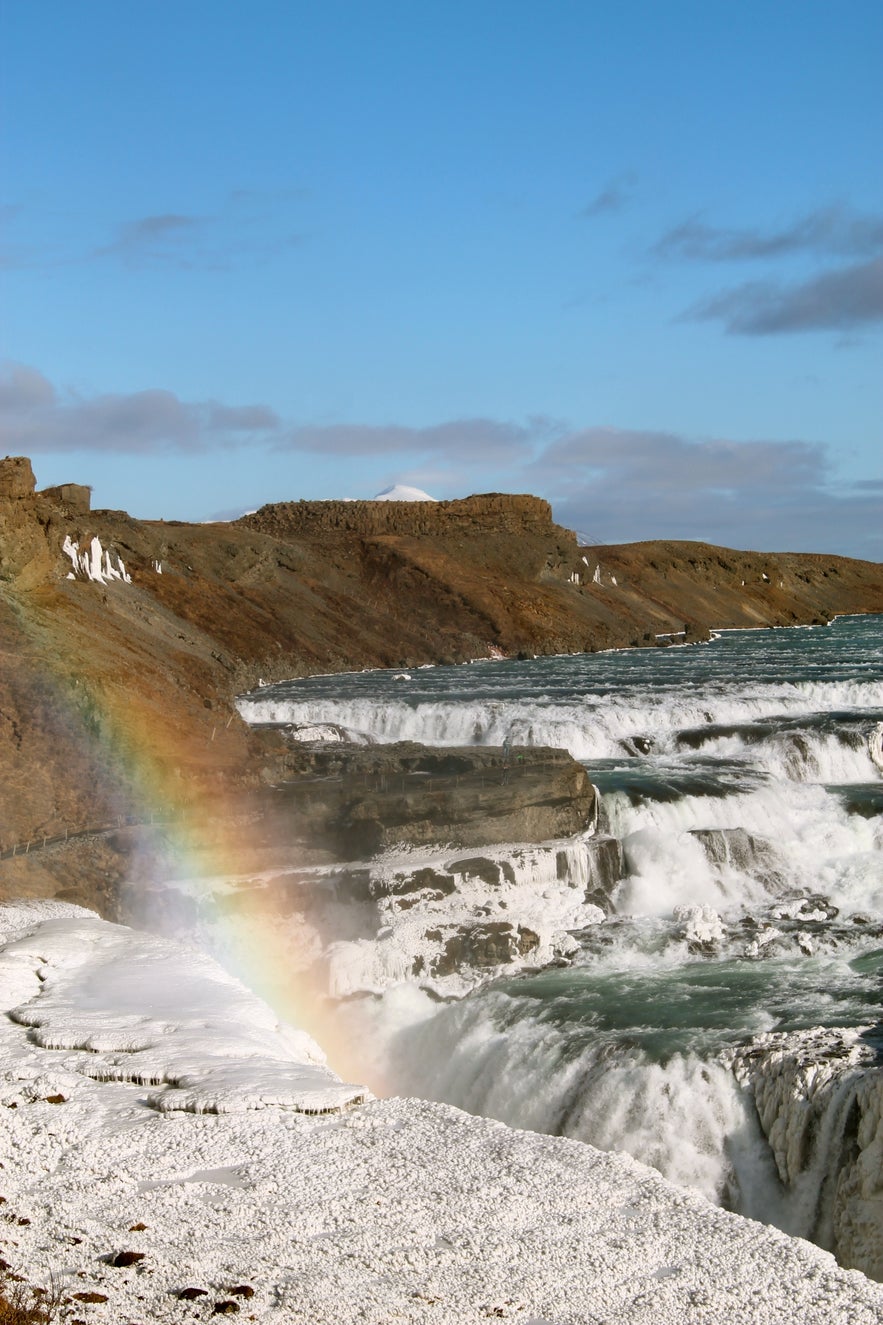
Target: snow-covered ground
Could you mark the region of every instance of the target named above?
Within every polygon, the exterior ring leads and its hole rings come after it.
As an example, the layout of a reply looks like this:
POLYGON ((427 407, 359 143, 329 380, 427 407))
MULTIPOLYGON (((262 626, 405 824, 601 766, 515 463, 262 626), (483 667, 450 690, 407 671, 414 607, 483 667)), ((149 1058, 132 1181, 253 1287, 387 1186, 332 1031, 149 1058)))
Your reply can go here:
POLYGON ((434 498, 423 490, 406 484, 397 483, 388 487, 376 495, 372 500, 379 501, 400 501, 419 502, 423 501, 436 502, 434 498))
POLYGON ((625 1156, 602 1154, 580 1143, 517 1131, 445 1106, 406 1099, 374 1100, 332 1076, 308 1036, 277 1025, 270 1009, 208 959, 189 948, 112 925, 67 904, 31 902, 0 906, 0 989, 6 1014, 0 1027, 0 1139, 4 1222, 0 1255, 38 1284, 62 1276, 70 1299, 65 1318, 107 1323, 199 1320, 227 1312, 251 1320, 313 1325, 399 1321, 459 1325, 501 1317, 527 1325, 738 1321, 873 1324, 883 1318, 883 1287, 841 1268, 821 1250, 713 1207, 625 1156))

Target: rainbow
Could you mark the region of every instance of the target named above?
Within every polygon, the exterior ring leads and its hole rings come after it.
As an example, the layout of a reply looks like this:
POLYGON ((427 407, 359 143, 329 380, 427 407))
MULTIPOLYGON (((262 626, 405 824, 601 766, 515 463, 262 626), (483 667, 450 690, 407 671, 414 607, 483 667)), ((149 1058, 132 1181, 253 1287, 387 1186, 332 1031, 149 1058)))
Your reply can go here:
MULTIPOLYGON (((127 899, 138 900, 137 923, 174 932, 156 908, 167 884, 187 893, 199 922, 177 935, 198 942, 273 1007, 280 1019, 304 1028, 317 1038, 335 1071, 348 1076, 349 1045, 338 1028, 320 980, 301 969, 295 919, 274 913, 267 871, 254 870, 255 816, 248 797, 248 729, 236 712, 200 697, 215 688, 207 666, 191 675, 189 687, 131 645, 129 586, 76 583, 0 602, 0 645, 5 685, 31 744, 7 766, 0 812, 0 886, 6 896, 46 894, 64 887, 63 862, 72 838, 120 835, 134 845, 123 887, 127 899), (45 784, 37 785, 31 769, 41 762, 45 784), (45 868, 49 848, 55 887, 45 868)), ((300 864, 293 849, 275 875, 300 864)), ((150 599, 136 593, 142 613, 150 599)))

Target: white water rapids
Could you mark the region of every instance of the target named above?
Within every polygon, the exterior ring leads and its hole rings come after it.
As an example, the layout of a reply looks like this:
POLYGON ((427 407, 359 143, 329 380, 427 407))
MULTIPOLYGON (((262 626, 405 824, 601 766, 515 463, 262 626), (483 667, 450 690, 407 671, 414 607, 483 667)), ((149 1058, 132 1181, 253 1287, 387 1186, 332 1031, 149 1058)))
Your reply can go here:
POLYGON ((419 670, 403 680, 381 671, 272 686, 239 701, 248 721, 307 728, 334 723, 363 740, 563 746, 584 762, 601 794, 599 833, 619 840, 623 869, 610 888, 607 920, 579 931, 566 967, 523 973, 485 984, 461 1000, 441 1005, 401 968, 380 997, 348 1005, 341 1013, 353 1039, 364 1046, 369 1083, 397 1093, 421 1094, 520 1126, 624 1150, 729 1207, 831 1243, 833 1199, 828 1159, 844 1147, 855 1124, 847 1092, 787 1183, 777 1171, 751 1092, 733 1070, 734 1057, 763 1033, 871 1027, 879 1018, 883 974, 883 618, 841 618, 827 629, 727 633, 709 645, 419 670), (370 1083, 369 1061, 385 1065, 370 1083))

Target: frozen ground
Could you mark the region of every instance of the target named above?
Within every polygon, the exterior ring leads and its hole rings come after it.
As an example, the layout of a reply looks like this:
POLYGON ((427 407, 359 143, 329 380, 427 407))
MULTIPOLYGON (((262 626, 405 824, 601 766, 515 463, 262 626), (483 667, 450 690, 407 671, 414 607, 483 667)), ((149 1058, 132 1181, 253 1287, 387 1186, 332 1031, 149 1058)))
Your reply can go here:
POLYGON ((311 1325, 404 1322, 460 1325, 500 1318, 535 1325, 740 1321, 876 1325, 883 1319, 883 1287, 837 1267, 826 1252, 713 1207, 624 1156, 602 1154, 578 1142, 521 1132, 440 1105, 403 1099, 350 1103, 363 1095, 329 1074, 309 1037, 277 1026, 268 1008, 206 958, 184 947, 113 926, 64 903, 20 903, 0 908, 0 990, 6 1015, 0 1026, 0 1136, 3 1196, 0 1255, 36 1283, 63 1275, 71 1301, 66 1318, 118 1324, 210 1319, 221 1302, 236 1304, 242 1319, 311 1325), (129 1266, 112 1264, 121 1251, 139 1255, 129 1266))

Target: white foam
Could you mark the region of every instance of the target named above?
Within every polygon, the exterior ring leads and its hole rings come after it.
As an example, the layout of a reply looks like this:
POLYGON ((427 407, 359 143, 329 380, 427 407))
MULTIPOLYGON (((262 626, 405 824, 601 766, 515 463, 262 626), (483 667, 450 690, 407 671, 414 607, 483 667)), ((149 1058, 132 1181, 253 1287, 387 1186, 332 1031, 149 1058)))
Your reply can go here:
MULTIPOLYGON (((880 685, 874 682, 848 680, 836 683, 809 682, 759 686, 749 693, 728 692, 697 695, 689 692, 662 695, 586 697, 580 702, 545 699, 442 699, 422 700, 416 695, 409 702, 394 694, 378 698, 348 695, 283 698, 278 693, 239 697, 236 704, 246 722, 310 725, 335 723, 364 733, 379 742, 415 741, 433 745, 501 745, 505 739, 516 745, 550 746, 569 750, 576 759, 589 760, 616 757, 634 737, 650 737, 661 752, 672 748, 675 736, 682 730, 716 725, 731 726, 777 717, 831 709, 869 708, 881 702, 880 685)), ((843 754, 867 775, 874 773, 867 750, 843 754)))
POLYGON ((790 888, 824 893, 843 909, 883 911, 883 876, 879 867, 883 845, 883 821, 848 813, 837 795, 817 785, 769 781, 753 791, 735 792, 723 797, 686 796, 670 801, 645 801, 635 806, 624 792, 610 793, 604 796, 602 814, 606 829, 623 840, 631 881, 620 897, 622 908, 637 914, 662 914, 679 904, 754 904, 775 892, 790 888), (769 858, 751 868, 711 861, 692 834, 698 830, 727 830, 742 829, 767 844, 769 858))

